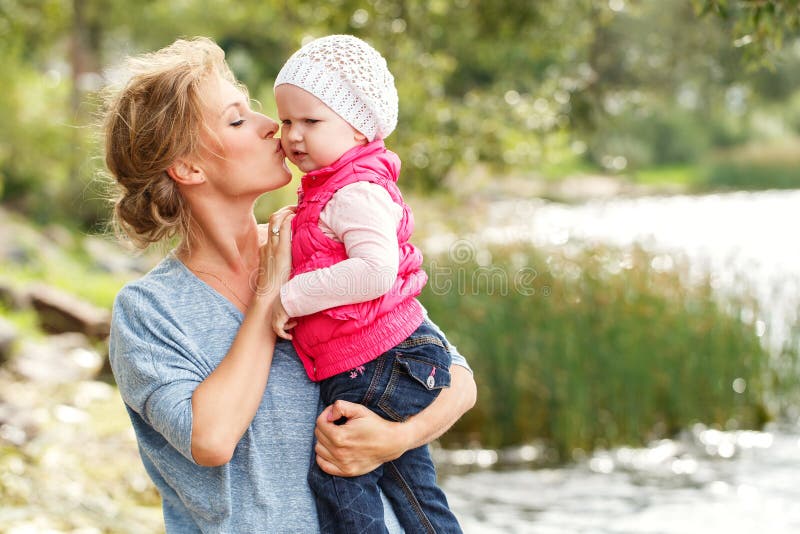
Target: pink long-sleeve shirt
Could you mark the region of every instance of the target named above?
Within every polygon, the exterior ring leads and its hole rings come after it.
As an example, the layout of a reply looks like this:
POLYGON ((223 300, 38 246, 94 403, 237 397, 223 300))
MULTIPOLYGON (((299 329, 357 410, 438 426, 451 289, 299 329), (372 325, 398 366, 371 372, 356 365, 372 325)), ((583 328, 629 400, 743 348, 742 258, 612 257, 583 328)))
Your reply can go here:
POLYGON ((281 287, 281 301, 289 316, 298 317, 315 313, 328 308, 373 300, 390 290, 398 274, 399 250, 397 238, 397 228, 404 210, 392 200, 388 192, 382 186, 368 182, 357 182, 346 186, 334 194, 320 214, 319 227, 327 236, 344 244, 348 259, 328 267, 297 275, 281 287))

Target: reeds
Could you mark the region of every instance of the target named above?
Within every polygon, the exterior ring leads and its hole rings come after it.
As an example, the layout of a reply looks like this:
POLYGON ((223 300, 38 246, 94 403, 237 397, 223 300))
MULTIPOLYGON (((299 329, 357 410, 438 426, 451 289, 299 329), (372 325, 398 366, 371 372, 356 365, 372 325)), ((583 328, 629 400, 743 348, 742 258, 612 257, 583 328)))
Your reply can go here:
POLYGON ((781 355, 771 355, 762 342, 763 328, 756 300, 744 294, 723 297, 713 290, 711 278, 691 273, 688 265, 673 258, 648 254, 642 249, 620 250, 604 247, 576 247, 569 244, 559 252, 543 252, 526 245, 496 246, 467 257, 428 258, 428 271, 431 279, 421 299, 431 314, 471 363, 478 386, 478 403, 444 438, 445 445, 478 443, 490 448, 544 440, 567 458, 573 450, 641 443, 673 434, 697 421, 723 428, 758 428, 774 414, 767 411, 766 395, 797 382, 790 374, 776 371, 775 358, 797 371, 797 350, 790 347, 781 355))

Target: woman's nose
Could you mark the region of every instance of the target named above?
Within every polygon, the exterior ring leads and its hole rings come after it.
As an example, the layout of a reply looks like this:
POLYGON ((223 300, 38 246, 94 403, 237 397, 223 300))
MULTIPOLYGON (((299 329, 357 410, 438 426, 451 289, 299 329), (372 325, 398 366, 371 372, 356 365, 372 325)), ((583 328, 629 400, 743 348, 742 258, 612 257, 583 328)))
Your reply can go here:
POLYGON ((272 119, 264 115, 262 115, 264 123, 262 127, 263 128, 262 135, 265 138, 271 138, 275 136, 279 130, 279 124, 272 119))

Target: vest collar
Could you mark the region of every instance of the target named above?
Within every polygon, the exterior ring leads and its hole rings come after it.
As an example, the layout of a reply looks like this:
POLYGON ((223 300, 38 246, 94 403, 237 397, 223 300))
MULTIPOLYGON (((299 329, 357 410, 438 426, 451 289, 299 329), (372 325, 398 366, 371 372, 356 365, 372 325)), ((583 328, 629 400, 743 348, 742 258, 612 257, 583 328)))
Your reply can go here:
POLYGON ((365 145, 360 145, 352 148, 346 152, 337 160, 329 166, 315 170, 303 176, 301 180, 302 187, 305 188, 318 186, 325 181, 325 179, 333 175, 348 164, 358 159, 379 154, 385 151, 384 141, 381 139, 377 139, 365 145))

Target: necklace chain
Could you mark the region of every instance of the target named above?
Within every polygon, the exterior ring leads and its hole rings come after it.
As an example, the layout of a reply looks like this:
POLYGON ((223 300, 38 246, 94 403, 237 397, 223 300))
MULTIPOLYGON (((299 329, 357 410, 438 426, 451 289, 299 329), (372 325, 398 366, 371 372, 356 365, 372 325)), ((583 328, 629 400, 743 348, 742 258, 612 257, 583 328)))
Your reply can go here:
POLYGON ((218 276, 213 273, 196 269, 192 269, 195 273, 200 274, 205 274, 210 276, 214 278, 220 282, 236 299, 244 308, 246 310, 248 309, 248 305, 241 299, 233 289, 225 280, 218 276))

